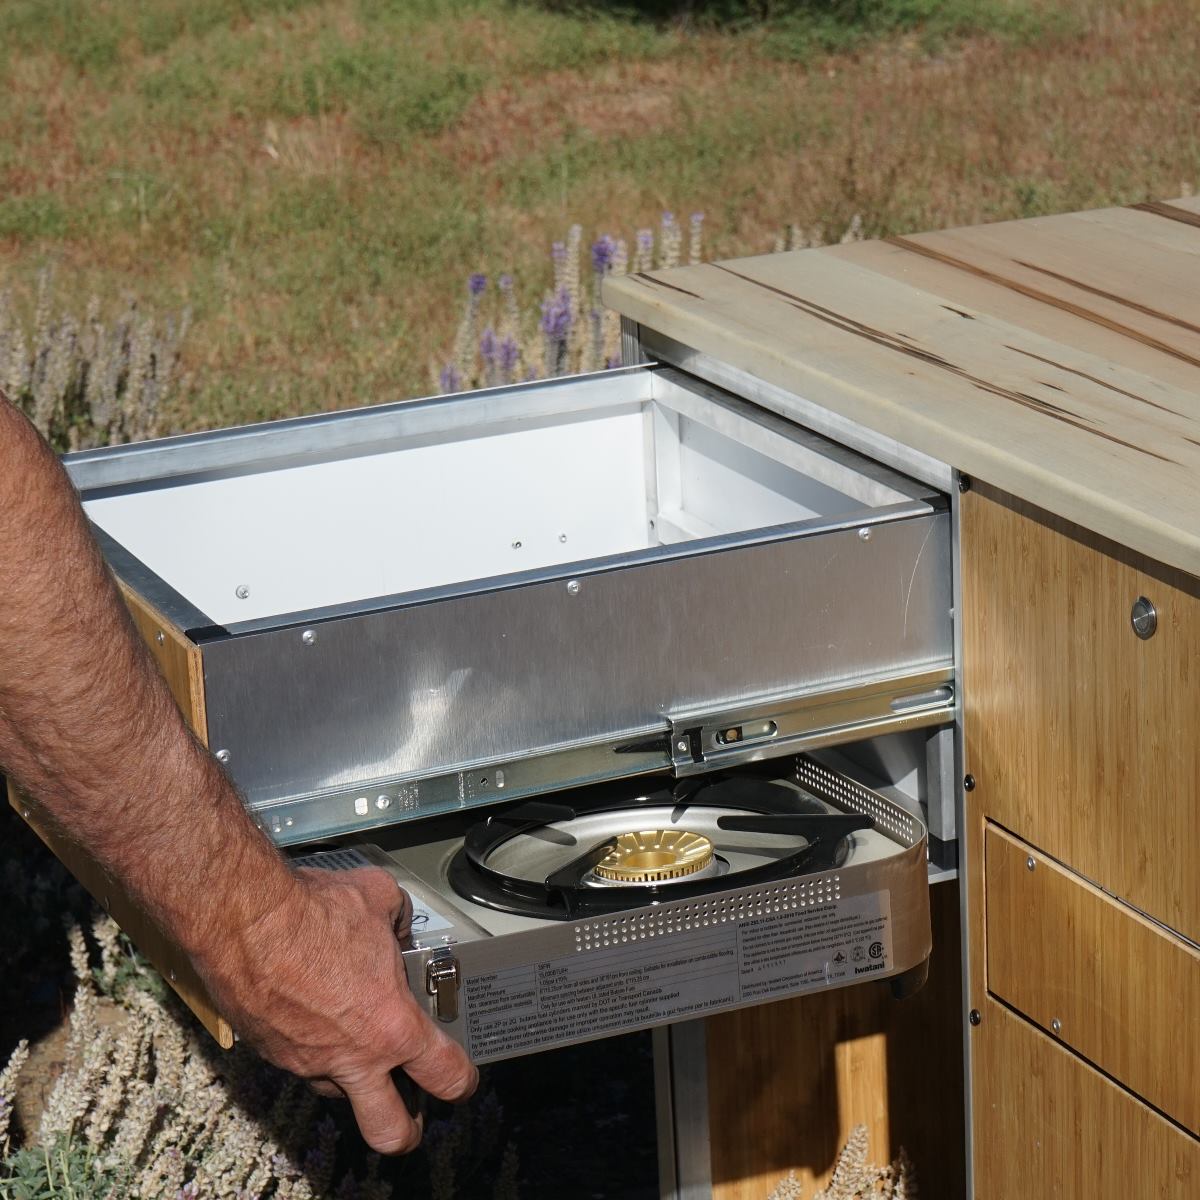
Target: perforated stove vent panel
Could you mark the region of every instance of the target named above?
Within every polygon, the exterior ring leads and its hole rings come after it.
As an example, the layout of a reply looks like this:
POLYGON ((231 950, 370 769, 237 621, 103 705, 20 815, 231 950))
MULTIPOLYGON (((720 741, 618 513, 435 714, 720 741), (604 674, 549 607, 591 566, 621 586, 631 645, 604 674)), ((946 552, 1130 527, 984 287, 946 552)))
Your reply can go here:
POLYGON ((924 834, 924 829, 920 822, 905 810, 885 797, 848 777, 828 769, 804 755, 797 758, 796 777, 798 783, 823 799, 827 799, 843 808, 872 817, 881 828, 906 847, 914 846, 924 834))
POLYGON ((612 917, 581 922, 574 927, 576 950, 581 952, 663 937, 743 919, 820 906, 841 899, 841 878, 838 874, 772 884, 732 898, 701 899, 657 906, 649 913, 620 914, 612 917))

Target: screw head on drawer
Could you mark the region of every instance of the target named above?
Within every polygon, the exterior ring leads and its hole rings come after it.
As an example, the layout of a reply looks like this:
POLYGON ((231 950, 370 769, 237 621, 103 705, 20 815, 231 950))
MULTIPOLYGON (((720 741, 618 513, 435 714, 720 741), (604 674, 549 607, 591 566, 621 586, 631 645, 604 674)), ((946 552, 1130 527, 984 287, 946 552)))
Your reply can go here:
POLYGON ((972 1026, 976 1026, 980 1025, 982 1018, 980 1011, 976 1009, 970 1010, 968 1018, 969 1022, 972 1026))
POLYGON ((1060 1035, 1062 1026, 1061 1021, 1057 1018, 1052 1018, 1050 1025, 1052 1032, 1056 1035, 1060 1035))
POLYGON ((1157 613, 1154 604, 1147 598, 1142 596, 1135 601, 1132 607, 1130 621, 1135 634, 1142 640, 1146 640, 1153 636, 1157 628, 1157 613))
POLYGON ((1026 867, 1032 873, 1036 867, 1036 861, 1033 856, 1027 856, 1026 861, 1026 867))
POLYGON ((964 776, 963 783, 963 787, 965 791, 969 792, 974 790, 976 786, 976 781, 974 775, 969 773, 964 776))

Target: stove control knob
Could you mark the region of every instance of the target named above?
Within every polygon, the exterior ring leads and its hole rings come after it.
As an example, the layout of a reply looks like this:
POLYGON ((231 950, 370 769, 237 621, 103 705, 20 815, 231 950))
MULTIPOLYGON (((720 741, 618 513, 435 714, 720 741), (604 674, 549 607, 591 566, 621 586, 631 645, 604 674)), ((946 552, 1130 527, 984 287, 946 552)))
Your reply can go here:
POLYGON ((453 1022, 459 1018, 459 1000, 458 996, 461 980, 461 975, 458 961, 449 947, 435 949, 426 966, 426 991, 434 1000, 434 1010, 438 1021, 453 1022))

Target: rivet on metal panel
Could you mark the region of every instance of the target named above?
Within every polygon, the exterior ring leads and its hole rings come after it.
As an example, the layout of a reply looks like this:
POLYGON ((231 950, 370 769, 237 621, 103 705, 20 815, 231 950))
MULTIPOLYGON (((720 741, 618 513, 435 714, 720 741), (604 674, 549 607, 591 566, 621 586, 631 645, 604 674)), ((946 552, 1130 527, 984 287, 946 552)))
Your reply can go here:
POLYGON ((380 794, 376 799, 376 807, 381 810, 384 810, 390 807, 392 801, 390 796, 385 794, 380 794))
POLYGON ((1057 1018, 1053 1018, 1051 1021, 1051 1030, 1056 1035, 1060 1034, 1062 1026, 1061 1021, 1057 1018))
POLYGON ((566 543, 568 539, 566 533, 561 533, 558 538, 560 543, 566 543))
POLYGON ((230 750, 225 749, 220 749, 215 752, 215 757, 220 763, 225 764, 229 763, 231 758, 230 750))
POLYGON ((977 1026, 981 1023, 982 1019, 981 1013, 976 1008, 969 1011, 969 1021, 972 1026, 977 1026))
POLYGON ((1028 856, 1026 860, 1026 867, 1031 872, 1035 870, 1036 866, 1036 862, 1033 856, 1028 856))
POLYGON ((863 527, 858 530, 858 535, 859 539, 865 542, 870 540, 871 536, 871 531, 869 527, 863 527))
POLYGON ((235 594, 238 599, 244 600, 250 597, 250 588, 244 584, 242 585, 238 585, 235 590, 235 594))
POLYGON ((519 540, 514 540, 512 543, 512 548, 515 550, 521 549, 523 543, 519 540))
POLYGON ((682 753, 686 753, 689 748, 689 742, 685 739, 681 739, 677 741, 676 746, 677 750, 682 753))
POLYGON ((311 646, 316 642, 316 634, 314 630, 310 629, 305 629, 301 635, 301 640, 304 645, 311 646))
POLYGON ((581 589, 581 585, 580 581, 576 579, 568 580, 566 587, 567 593, 573 596, 580 594, 581 589))

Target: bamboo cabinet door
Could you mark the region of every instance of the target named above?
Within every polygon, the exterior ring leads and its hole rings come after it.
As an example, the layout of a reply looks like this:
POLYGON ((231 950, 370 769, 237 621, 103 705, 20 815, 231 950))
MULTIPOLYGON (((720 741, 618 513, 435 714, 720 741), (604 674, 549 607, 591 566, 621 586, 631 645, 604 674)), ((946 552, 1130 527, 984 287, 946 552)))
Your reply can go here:
POLYGON ((1200 585, 1013 499, 978 485, 961 498, 963 684, 966 769, 975 784, 965 795, 964 827, 969 945, 974 1176, 977 1200, 1046 1195, 1065 1200, 1188 1197, 1200 1194, 1200 1148, 1195 1129, 1165 1115, 1134 1089, 1155 1093, 1172 1038, 1174 976, 1141 1004, 1137 1020, 1116 1018, 1082 992, 1118 994, 1117 984, 1143 970, 1134 948, 1157 928, 1189 980, 1196 978, 1193 940, 1200 940, 1200 847, 1195 836, 1200 780, 1197 734, 1200 727, 1200 585), (1094 1013, 1104 1029, 1066 1028, 1045 1012, 1021 1012, 1026 996, 1045 997, 1059 930, 1088 969, 1059 983, 1063 1011, 1094 1013), (1028 908, 1006 893, 1042 860, 1066 881, 1056 892, 1028 888, 1028 908), (1134 632, 1130 611, 1144 595, 1157 609, 1157 630, 1144 641, 1134 632), (1002 845, 1019 846, 1019 869, 992 880, 989 867, 1002 845), (1042 924, 1047 896, 1066 897, 1055 924, 1042 924), (1096 919, 1091 942, 1080 927, 1097 905, 1112 906, 1096 919), (1112 935, 1139 920, 1139 938, 1112 935), (1161 1019, 1168 1027, 1149 1030, 1146 1021, 1161 1019), (1104 1065, 1088 1059, 1102 1045, 1104 1065), (1003 961, 1003 979, 987 972, 1003 961))

